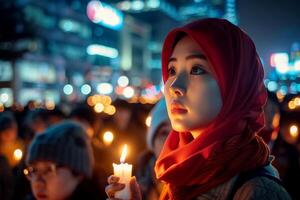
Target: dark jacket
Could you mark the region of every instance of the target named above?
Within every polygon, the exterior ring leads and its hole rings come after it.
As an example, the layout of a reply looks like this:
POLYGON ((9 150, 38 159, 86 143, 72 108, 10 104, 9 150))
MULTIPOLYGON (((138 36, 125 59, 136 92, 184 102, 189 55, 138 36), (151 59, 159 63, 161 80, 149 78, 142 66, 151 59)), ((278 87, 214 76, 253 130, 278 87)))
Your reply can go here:
MULTIPOLYGON (((285 189, 280 184, 273 180, 262 176, 258 176, 247 181, 237 190, 233 196, 233 200, 291 200, 291 198, 285 189)), ((196 200, 229 200, 228 197, 236 180, 237 180, 238 176, 235 177, 221 185, 213 189, 208 192, 197 197, 196 200)), ((271 164, 263 168, 265 168, 268 171, 275 177, 279 177, 277 171, 271 164)))

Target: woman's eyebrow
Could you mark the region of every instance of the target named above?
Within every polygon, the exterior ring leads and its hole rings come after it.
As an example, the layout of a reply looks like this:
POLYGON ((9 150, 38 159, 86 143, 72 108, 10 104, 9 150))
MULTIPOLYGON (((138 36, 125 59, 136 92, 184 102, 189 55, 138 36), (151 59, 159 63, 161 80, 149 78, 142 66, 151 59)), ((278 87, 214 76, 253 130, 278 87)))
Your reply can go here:
POLYGON ((198 54, 193 54, 188 56, 185 58, 186 60, 198 58, 199 59, 207 60, 206 56, 203 54, 196 53, 198 54))
POLYGON ((170 59, 169 57, 168 63, 173 61, 177 61, 177 59, 173 57, 171 57, 170 59))
MULTIPOLYGON (((206 56, 204 54, 198 53, 197 54, 193 54, 188 56, 185 58, 186 60, 198 58, 199 59, 207 60, 206 56)), ((173 61, 177 61, 177 58, 173 57, 171 57, 170 59, 169 57, 168 63, 173 61)))

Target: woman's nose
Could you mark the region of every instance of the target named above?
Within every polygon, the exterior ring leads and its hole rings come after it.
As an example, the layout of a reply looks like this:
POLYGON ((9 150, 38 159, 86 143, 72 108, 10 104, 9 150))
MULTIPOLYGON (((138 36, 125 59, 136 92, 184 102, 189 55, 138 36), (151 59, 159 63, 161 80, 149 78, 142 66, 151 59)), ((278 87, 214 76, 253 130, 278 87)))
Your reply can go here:
POLYGON ((180 96, 184 95, 186 93, 188 81, 187 79, 187 75, 184 73, 180 73, 174 80, 171 84, 170 87, 171 92, 173 95, 180 96))

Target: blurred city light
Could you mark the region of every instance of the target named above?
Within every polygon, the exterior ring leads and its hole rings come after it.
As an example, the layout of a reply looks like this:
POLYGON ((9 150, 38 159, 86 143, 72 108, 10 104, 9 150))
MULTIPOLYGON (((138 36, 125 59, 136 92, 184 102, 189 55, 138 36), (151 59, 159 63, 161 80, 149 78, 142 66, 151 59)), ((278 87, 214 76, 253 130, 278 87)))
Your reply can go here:
POLYGON ((118 79, 118 84, 120 87, 124 87, 128 86, 129 82, 129 80, 127 76, 120 76, 118 79))
POLYGON ((300 97, 296 97, 294 100, 296 106, 300 106, 300 97))
POLYGON ((5 110, 4 106, 0 101, 0 112, 3 112, 5 110))
POLYGON ((150 117, 152 116, 149 116, 147 117, 145 122, 147 127, 150 127, 152 118, 150 117))
POLYGON ((96 44, 92 44, 87 47, 87 53, 90 55, 99 55, 111 58, 115 58, 118 57, 118 53, 119 54, 117 49, 110 47, 109 47, 102 45, 96 44))
POLYGON ((0 96, 0 100, 2 103, 6 103, 9 99, 9 97, 7 93, 2 93, 0 96))
POLYGON ((300 71, 300 60, 298 60, 294 62, 294 67, 295 71, 300 71))
POLYGON ((124 10, 125 11, 130 10, 131 6, 131 2, 129 1, 121 1, 123 2, 119 2, 117 5, 117 6, 120 10, 124 10))
POLYGON ((290 135, 294 138, 297 138, 299 134, 298 129, 299 128, 295 125, 291 125, 289 131, 290 131, 290 135))
POLYGON ((273 53, 271 56, 270 60, 270 64, 272 67, 287 66, 288 66, 289 58, 288 54, 286 53, 273 53))
POLYGON ((280 101, 278 102, 282 102, 283 101, 285 96, 279 91, 277 91, 276 93, 277 99, 280 101))
POLYGON ((94 111, 97 113, 101 113, 104 109, 104 105, 101 103, 97 103, 94 107, 94 111))
POLYGON ((279 65, 276 67, 276 71, 282 74, 284 74, 288 72, 289 70, 289 66, 287 65, 279 65))
POLYGON ((104 112, 107 113, 109 115, 114 115, 116 111, 116 108, 112 105, 107 105, 106 107, 105 105, 104 112))
POLYGON ((283 95, 287 95, 288 91, 288 87, 286 85, 282 85, 282 87, 281 85, 279 90, 283 95))
POLYGON ((18 161, 22 159, 23 153, 20 149, 16 149, 13 154, 15 160, 18 161))
POLYGON ((85 84, 81 86, 81 93, 85 95, 86 95, 90 94, 91 90, 91 86, 87 84, 85 84))
POLYGON ((94 100, 94 96, 89 96, 87 99, 87 104, 90 106, 94 106, 95 105, 94 100))
POLYGON ((103 96, 102 99, 102 103, 106 106, 111 104, 112 100, 110 96, 103 96))
POLYGON ((278 87, 277 82, 273 81, 269 81, 267 85, 268 90, 272 92, 276 91, 278 87))
POLYGON ((87 15, 90 20, 95 23, 98 23, 102 25, 112 29, 117 30, 121 29, 123 25, 123 13, 118 10, 114 8, 109 5, 104 3, 97 0, 93 0, 88 3, 87 8, 87 15))
POLYGON ((129 98, 133 97, 134 93, 134 89, 131 87, 130 86, 126 87, 123 91, 123 96, 129 99, 129 98))
POLYGON ((109 83, 100 83, 99 85, 98 83, 97 90, 100 94, 101 94, 108 95, 106 94, 111 94, 113 91, 113 86, 109 83))
POLYGON ((114 134, 110 131, 106 131, 103 135, 103 140, 104 144, 108 146, 109 145, 113 142, 114 138, 114 134))
POLYGON ((146 0, 146 5, 149 9, 150 8, 154 9, 159 7, 160 5, 160 0, 148 0, 147 2, 146 0))
POLYGON ((69 84, 68 84, 64 86, 63 91, 66 95, 71 95, 73 92, 73 86, 69 84))
POLYGON ((294 109, 296 108, 295 102, 292 100, 290 101, 289 101, 288 105, 289 109, 293 110, 294 109))
POLYGON ((45 105, 46 109, 50 110, 54 110, 55 108, 55 102, 53 101, 46 101, 45 105))
POLYGON ((135 0, 131 2, 131 6, 132 10, 134 10, 138 11, 143 9, 144 7, 144 2, 140 0, 135 0))

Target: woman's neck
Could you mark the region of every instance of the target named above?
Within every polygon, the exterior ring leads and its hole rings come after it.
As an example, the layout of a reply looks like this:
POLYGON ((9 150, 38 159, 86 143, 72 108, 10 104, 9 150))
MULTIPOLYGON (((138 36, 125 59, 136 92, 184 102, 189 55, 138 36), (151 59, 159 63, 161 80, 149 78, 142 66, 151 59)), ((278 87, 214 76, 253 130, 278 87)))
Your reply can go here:
POLYGON ((198 136, 202 134, 202 130, 198 129, 196 130, 194 130, 190 131, 194 139, 198 137, 198 136))

